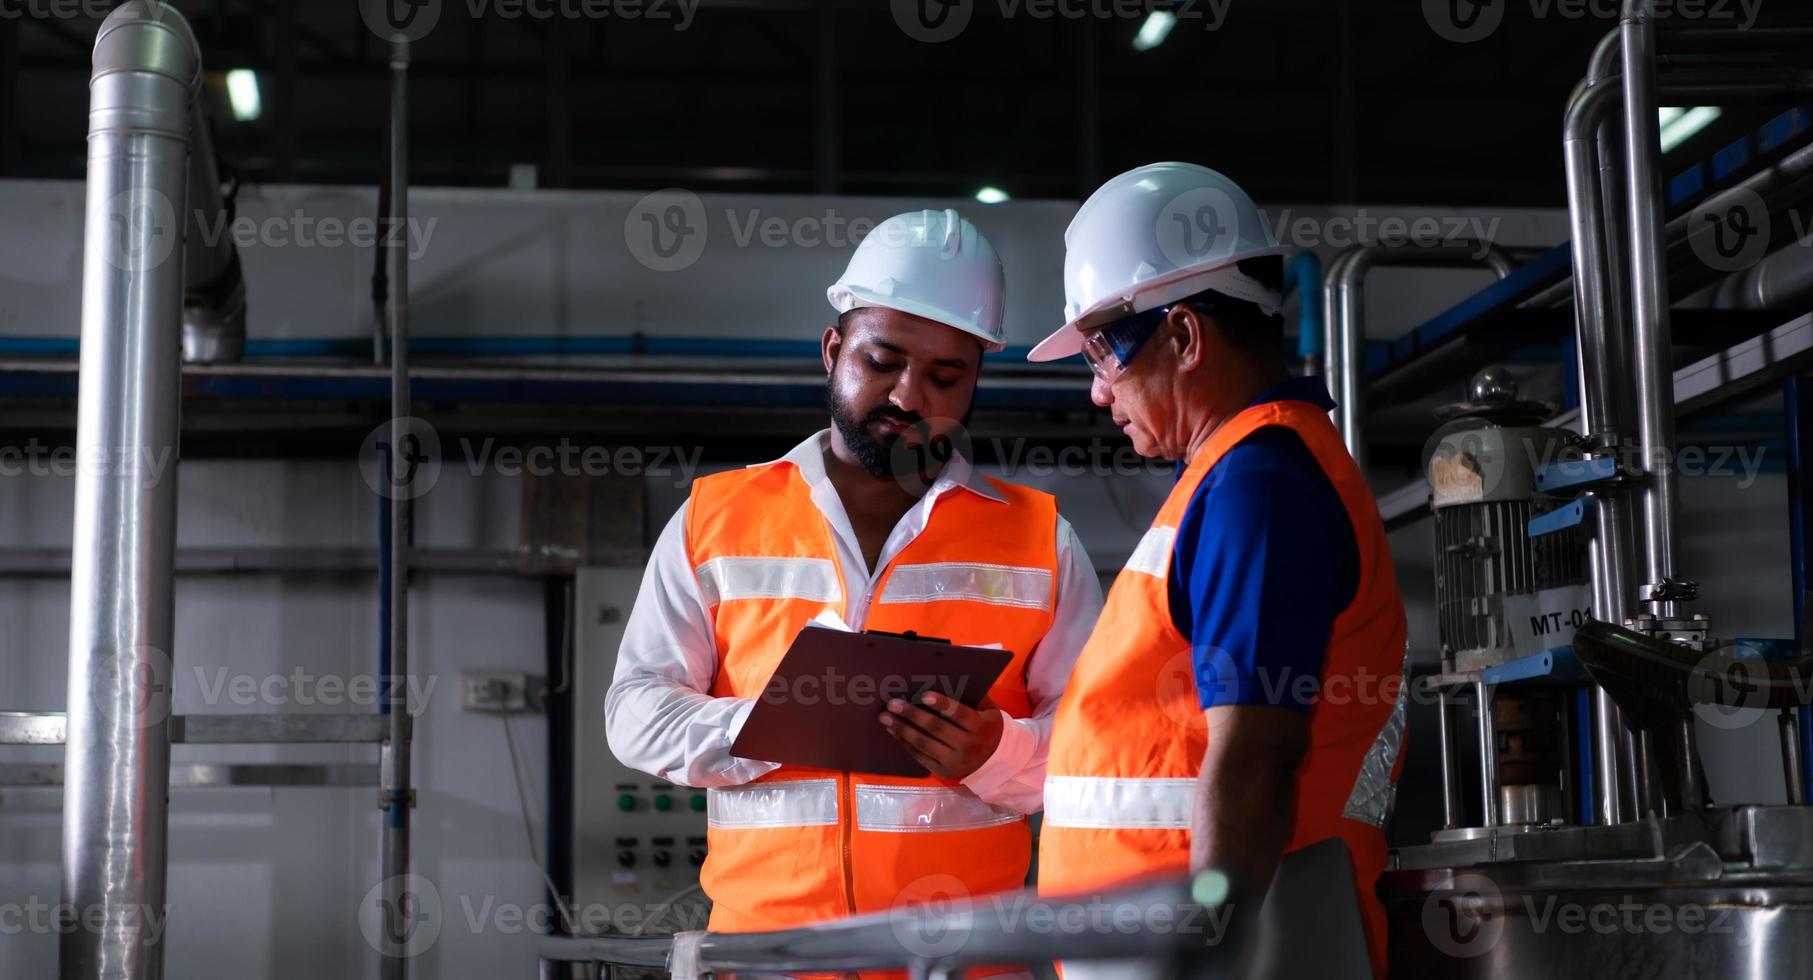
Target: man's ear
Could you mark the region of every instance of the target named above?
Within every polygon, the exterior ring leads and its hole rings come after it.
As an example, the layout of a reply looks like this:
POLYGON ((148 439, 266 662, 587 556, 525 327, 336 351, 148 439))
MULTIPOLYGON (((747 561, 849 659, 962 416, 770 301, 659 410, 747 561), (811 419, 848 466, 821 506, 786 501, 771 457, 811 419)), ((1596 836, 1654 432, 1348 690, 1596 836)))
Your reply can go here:
POLYGON ((829 375, 832 371, 843 342, 843 338, 839 326, 835 323, 826 327, 821 339, 821 355, 824 368, 829 375))
POLYGON ((1166 327, 1171 333, 1171 341, 1176 345, 1177 370, 1181 372, 1193 371, 1205 362, 1204 347, 1210 331, 1214 328, 1208 318, 1190 306, 1180 303, 1173 307, 1166 317, 1166 327))

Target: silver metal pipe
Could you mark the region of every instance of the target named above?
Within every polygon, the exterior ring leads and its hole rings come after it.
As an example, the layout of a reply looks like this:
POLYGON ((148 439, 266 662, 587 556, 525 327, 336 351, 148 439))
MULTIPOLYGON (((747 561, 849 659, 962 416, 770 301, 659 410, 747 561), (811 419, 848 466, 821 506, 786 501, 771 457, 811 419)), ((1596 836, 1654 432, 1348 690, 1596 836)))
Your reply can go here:
POLYGON ((1620 23, 1625 154, 1626 216, 1630 237, 1628 245, 1638 444, 1645 480, 1642 490, 1642 538, 1645 580, 1644 598, 1658 617, 1675 616, 1675 604, 1663 586, 1676 578, 1674 534, 1678 510, 1677 474, 1673 465, 1674 414, 1668 386, 1672 380, 1672 351, 1666 275, 1662 185, 1656 164, 1659 148, 1654 47, 1655 24, 1646 0, 1626 0, 1620 23))
POLYGON ((1329 415, 1345 439, 1344 422, 1339 406, 1346 403, 1348 395, 1345 385, 1347 381, 1342 353, 1337 310, 1338 296, 1335 284, 1339 281, 1339 275, 1351 258, 1351 252, 1343 251, 1330 263, 1324 274, 1323 325, 1323 343, 1324 377, 1337 406, 1329 415))
POLYGON ((1458 720, 1458 707, 1453 696, 1447 690, 1438 690, 1439 710, 1438 736, 1443 790, 1443 829, 1458 828, 1464 819, 1464 812, 1459 763, 1458 720))
POLYGON ((66 980, 156 980, 162 976, 161 922, 166 912, 167 807, 176 484, 172 467, 149 479, 146 462, 172 459, 177 449, 183 288, 180 217, 186 208, 191 103, 200 79, 200 50, 186 22, 173 8, 153 0, 129 0, 102 21, 93 54, 89 124, 77 441, 76 477, 72 558, 62 898, 80 925, 60 938, 59 976, 66 980))
POLYGON ((1364 382, 1364 279, 1372 269, 1382 266, 1465 268, 1482 264, 1502 279, 1516 267, 1510 255, 1494 243, 1455 238, 1432 245, 1364 245, 1348 248, 1332 262, 1325 276, 1325 334, 1329 339, 1330 377, 1338 379, 1336 424, 1350 453, 1363 472, 1366 463, 1363 433, 1365 409, 1364 382))
POLYGON ((1788 709, 1778 712, 1778 723, 1786 800, 1790 805, 1803 805, 1807 802, 1806 791, 1803 779, 1797 713, 1796 709, 1788 709))
MULTIPOLYGON (((409 42, 394 37, 390 61, 391 113, 389 132, 390 206, 386 243, 389 253, 388 331, 390 342, 392 420, 390 427, 390 524, 390 612, 389 739, 383 754, 385 819, 381 842, 385 926, 389 937, 398 941, 415 927, 408 904, 416 899, 409 892, 411 810, 413 805, 411 762, 411 715, 407 699, 409 671, 408 624, 409 554, 412 497, 402 476, 412 464, 414 434, 409 432, 411 410, 408 344, 407 72, 409 64, 409 42)), ((409 970, 408 943, 399 943, 403 948, 388 949, 381 958, 380 973, 385 980, 406 980, 409 970)))
POLYGON ((1690 714, 1678 724, 1677 741, 1681 759, 1679 774, 1680 803, 1683 812, 1700 808, 1703 800, 1704 773, 1700 763, 1697 746, 1696 719, 1690 714))
POLYGON ((244 283, 223 194, 209 127, 200 106, 199 89, 190 110, 192 147, 188 172, 189 201, 185 209, 184 270, 185 289, 182 328, 183 360, 192 363, 219 363, 239 361, 244 355, 247 309, 244 283))
POLYGON ((1659 763, 1653 732, 1649 729, 1637 730, 1637 758, 1638 792, 1641 816, 1668 816, 1665 796, 1662 790, 1659 763))
POLYGON ((1593 692, 1596 812, 1598 823, 1607 826, 1624 822, 1636 809, 1636 796, 1633 783, 1634 777, 1626 749, 1629 733, 1617 704, 1603 688, 1595 686, 1593 692))
MULTIPOLYGON (((1568 186, 1582 434, 1615 452, 1625 420, 1625 357, 1621 333, 1612 327, 1616 317, 1615 279, 1606 269, 1611 253, 1607 248, 1597 138, 1616 105, 1614 86, 1583 81, 1569 102, 1564 121, 1564 159, 1568 186)), ((1598 495, 1598 522, 1588 555, 1596 614, 1608 622, 1623 622, 1628 616, 1632 590, 1627 576, 1633 557, 1628 501, 1615 492, 1598 495)), ((1634 810, 1635 796, 1624 788, 1630 777, 1621 750, 1627 734, 1619 708, 1602 688, 1593 689, 1596 815, 1600 825, 1620 824, 1634 810)), ((1593 61, 1598 65, 1607 46, 1602 44, 1593 61)))
POLYGON ((1497 826, 1501 823, 1500 806, 1500 789, 1496 740, 1496 727, 1492 709, 1494 689, 1492 685, 1480 682, 1475 684, 1475 691, 1478 708, 1479 755, 1481 768, 1482 812, 1482 826, 1489 827, 1497 826))

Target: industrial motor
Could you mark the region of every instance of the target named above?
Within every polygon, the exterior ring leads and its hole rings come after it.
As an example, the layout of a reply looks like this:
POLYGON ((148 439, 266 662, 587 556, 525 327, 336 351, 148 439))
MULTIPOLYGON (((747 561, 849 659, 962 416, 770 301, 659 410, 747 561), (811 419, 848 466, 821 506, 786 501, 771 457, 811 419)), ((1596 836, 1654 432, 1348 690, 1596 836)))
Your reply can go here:
MULTIPOLYGON (((1535 470, 1568 450, 1569 432, 1535 424, 1553 415, 1553 405, 1518 399, 1516 382, 1500 368, 1488 368, 1473 379, 1469 400, 1443 409, 1437 416, 1447 420, 1430 439, 1424 461, 1432 495, 1435 583, 1444 675, 1476 681, 1485 668, 1569 642, 1573 628, 1590 613, 1590 595, 1578 528, 1565 528, 1533 539, 1528 532, 1530 520, 1552 509, 1555 503, 1535 489, 1535 470)), ((1539 824, 1565 818, 1565 793, 1567 708, 1554 688, 1525 687, 1492 700, 1501 824, 1539 824)))

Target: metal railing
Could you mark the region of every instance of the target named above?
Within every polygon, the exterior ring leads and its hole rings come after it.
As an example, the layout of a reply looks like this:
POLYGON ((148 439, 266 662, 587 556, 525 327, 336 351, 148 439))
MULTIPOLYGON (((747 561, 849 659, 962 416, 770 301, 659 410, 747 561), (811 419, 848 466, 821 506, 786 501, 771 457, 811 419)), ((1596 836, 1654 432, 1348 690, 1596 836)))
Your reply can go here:
POLYGON ((799 929, 742 933, 686 932, 664 937, 549 937, 540 946, 540 976, 562 976, 560 964, 593 964, 606 975, 620 968, 667 971, 676 980, 743 974, 783 974, 905 969, 913 978, 954 978, 977 966, 1020 967, 1043 961, 1140 960, 1154 964, 1156 976, 1219 976, 1236 972, 1255 944, 1231 941, 1249 920, 1236 924, 1228 879, 1216 871, 1151 880, 1091 897, 1042 897, 1030 890, 938 904, 918 904, 799 929))

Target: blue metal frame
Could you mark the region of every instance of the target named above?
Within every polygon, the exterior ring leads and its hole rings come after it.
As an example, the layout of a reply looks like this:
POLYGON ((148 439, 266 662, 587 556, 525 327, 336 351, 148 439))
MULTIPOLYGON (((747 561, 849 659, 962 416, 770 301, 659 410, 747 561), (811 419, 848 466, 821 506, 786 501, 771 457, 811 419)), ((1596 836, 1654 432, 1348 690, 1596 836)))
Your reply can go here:
MULTIPOLYGON (((1423 354, 1445 344, 1490 315, 1499 314, 1544 288, 1559 282, 1571 272, 1571 246, 1564 242, 1392 342, 1388 347, 1372 349, 1366 356, 1366 373, 1372 379, 1413 362, 1423 354)), ((1667 209, 1676 214, 1721 189, 1725 184, 1750 171, 1783 148, 1813 136, 1813 102, 1790 109, 1764 123, 1761 127, 1715 152, 1711 158, 1691 166, 1668 181, 1667 209)))

